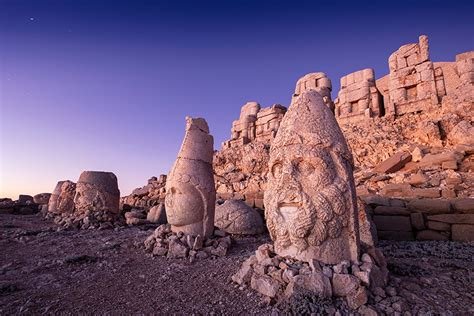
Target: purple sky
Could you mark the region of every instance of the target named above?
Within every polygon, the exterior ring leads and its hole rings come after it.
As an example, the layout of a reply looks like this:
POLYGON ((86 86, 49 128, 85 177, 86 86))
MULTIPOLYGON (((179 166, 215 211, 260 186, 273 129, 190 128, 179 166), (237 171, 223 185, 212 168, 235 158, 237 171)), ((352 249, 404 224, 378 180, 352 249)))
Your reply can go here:
POLYGON ((374 68, 377 78, 388 73, 387 58, 401 45, 417 41, 419 34, 428 34, 432 61, 452 61, 457 53, 474 49, 474 1, 394 1, 389 5, 382 1, 345 2, 313 1, 127 1, 76 0, 50 1, 0 0, 0 197, 16 198, 19 193, 33 194, 52 191, 58 180, 68 179, 76 181, 82 170, 101 170, 114 172, 118 176, 121 195, 128 195, 133 188, 144 185, 150 176, 168 172, 177 154, 184 133, 185 115, 205 117, 215 138, 215 149, 219 149, 221 142, 229 138, 232 120, 238 118, 240 107, 247 101, 258 101, 263 107, 278 103, 288 106, 296 80, 308 72, 325 71, 333 82, 333 99, 338 93, 340 76, 368 67, 374 68))

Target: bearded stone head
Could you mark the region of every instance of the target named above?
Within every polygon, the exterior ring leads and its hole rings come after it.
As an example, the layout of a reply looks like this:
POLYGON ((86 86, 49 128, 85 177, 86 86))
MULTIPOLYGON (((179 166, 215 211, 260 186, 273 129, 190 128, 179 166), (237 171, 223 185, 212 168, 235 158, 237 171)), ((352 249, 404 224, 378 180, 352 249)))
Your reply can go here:
POLYGON ((326 263, 337 263, 343 260, 357 260, 359 248, 356 196, 352 170, 352 155, 331 111, 324 103, 320 93, 308 90, 295 98, 283 120, 270 150, 269 171, 267 184, 264 197, 266 222, 278 254, 308 261, 313 258, 326 263))

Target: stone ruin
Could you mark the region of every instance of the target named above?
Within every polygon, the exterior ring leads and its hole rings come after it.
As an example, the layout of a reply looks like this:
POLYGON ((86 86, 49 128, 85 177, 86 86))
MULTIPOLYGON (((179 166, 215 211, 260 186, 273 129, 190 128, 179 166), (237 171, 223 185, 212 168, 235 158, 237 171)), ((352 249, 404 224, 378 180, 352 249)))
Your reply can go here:
POLYGON ((35 214, 42 210, 43 208, 47 207, 51 194, 49 193, 41 193, 34 196, 20 194, 18 200, 13 200, 9 198, 0 198, 0 214, 4 213, 8 214, 29 215, 35 214))
POLYGON ((232 123, 231 135, 231 139, 222 144, 222 148, 238 147, 249 143, 254 140, 269 142, 274 138, 278 129, 281 120, 286 111, 285 107, 276 103, 270 107, 261 109, 261 105, 256 102, 247 102, 241 109, 240 118, 232 123))
POLYGON ((160 255, 175 258, 188 258, 192 261, 195 257, 199 258, 211 254, 224 255, 231 243, 222 231, 214 232, 214 223, 216 194, 212 167, 213 155, 213 137, 209 133, 208 123, 204 119, 186 117, 186 132, 177 158, 167 178, 165 204, 167 217, 169 225, 161 225, 145 240, 145 249, 155 255, 160 255), (224 240, 213 238, 213 234, 223 235, 224 240), (203 244, 206 245, 211 248, 203 248, 203 244))
POLYGON ((294 98, 306 91, 314 90, 318 92, 322 97, 324 102, 331 110, 334 114, 335 108, 334 102, 333 102, 331 97, 332 85, 331 81, 324 72, 317 72, 313 73, 310 73, 302 77, 297 81, 294 94, 294 98))
POLYGON ((269 299, 284 300, 303 292, 327 298, 334 296, 345 298, 350 308, 357 309, 368 302, 368 290, 386 286, 388 272, 383 254, 375 248, 368 245, 361 250, 355 188, 352 170, 353 164, 351 153, 333 115, 317 91, 307 91, 294 98, 290 107, 281 124, 281 128, 271 147, 270 154, 268 186, 265 191, 265 217, 274 245, 265 244, 259 247, 255 254, 245 261, 237 273, 232 277, 233 281, 241 285, 248 285, 269 299))
POLYGON ((70 228, 70 227, 86 229, 91 228, 111 228, 115 225, 122 225, 119 206, 120 194, 118 187, 117 177, 112 172, 92 171, 84 171, 81 174, 77 183, 67 180, 58 182, 49 200, 49 204, 42 211, 47 218, 54 218, 55 223, 70 228))
POLYGON ((389 67, 390 71, 389 80, 389 101, 386 107, 387 114, 399 115, 407 113, 421 111, 426 109, 428 105, 439 105, 442 97, 446 94, 444 83, 443 73, 441 68, 435 68, 429 57, 428 37, 422 34, 419 38, 419 43, 413 44, 406 44, 401 47, 389 57, 389 67))
POLYGON ((127 196, 121 197, 120 203, 123 210, 128 211, 134 209, 143 210, 147 211, 151 208, 165 202, 164 201, 166 192, 165 188, 167 176, 162 174, 158 177, 152 176, 147 182, 145 186, 134 189, 131 194, 127 196))
POLYGON ((437 109, 441 106, 450 106, 462 102, 473 102, 474 98, 473 88, 474 74, 474 51, 467 52, 456 55, 455 62, 431 62, 429 55, 429 44, 427 35, 420 35, 418 43, 407 44, 402 46, 390 56, 388 62, 390 71, 388 75, 376 80, 372 69, 366 69, 351 73, 341 78, 341 87, 335 102, 335 113, 339 124, 343 125, 386 115, 396 117, 406 114, 437 109))
POLYGON ((335 115, 339 124, 343 124, 347 122, 356 122, 367 118, 378 117, 384 114, 383 101, 381 93, 378 90, 375 83, 375 75, 373 69, 367 68, 342 77, 340 81, 341 88, 335 101, 335 115))

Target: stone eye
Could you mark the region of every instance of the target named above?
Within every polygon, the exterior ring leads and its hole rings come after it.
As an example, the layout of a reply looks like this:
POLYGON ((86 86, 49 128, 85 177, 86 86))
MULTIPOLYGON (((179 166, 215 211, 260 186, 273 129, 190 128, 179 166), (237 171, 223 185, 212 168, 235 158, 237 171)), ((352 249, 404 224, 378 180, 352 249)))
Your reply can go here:
POLYGON ((302 160, 304 161, 300 161, 297 165, 297 168, 298 172, 302 175, 309 175, 313 173, 315 169, 313 165, 309 162, 302 160))
POLYGON ((272 175, 276 178, 280 176, 282 172, 282 164, 278 162, 274 164, 273 165, 271 169, 272 175))

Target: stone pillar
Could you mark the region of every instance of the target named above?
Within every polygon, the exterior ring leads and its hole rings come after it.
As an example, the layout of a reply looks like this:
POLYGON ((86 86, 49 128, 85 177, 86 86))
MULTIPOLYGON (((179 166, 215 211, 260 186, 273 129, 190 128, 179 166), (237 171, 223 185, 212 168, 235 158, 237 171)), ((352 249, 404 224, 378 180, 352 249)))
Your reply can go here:
POLYGON ((205 120, 201 118, 194 118, 186 117, 186 130, 184 139, 178 156, 167 178, 165 203, 167 216, 173 232, 177 232, 181 231, 189 235, 207 237, 211 236, 213 232, 216 194, 214 182, 212 162, 213 160, 213 137, 209 133, 209 129, 205 120))

